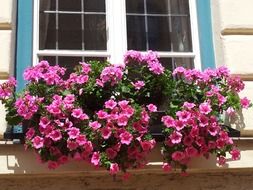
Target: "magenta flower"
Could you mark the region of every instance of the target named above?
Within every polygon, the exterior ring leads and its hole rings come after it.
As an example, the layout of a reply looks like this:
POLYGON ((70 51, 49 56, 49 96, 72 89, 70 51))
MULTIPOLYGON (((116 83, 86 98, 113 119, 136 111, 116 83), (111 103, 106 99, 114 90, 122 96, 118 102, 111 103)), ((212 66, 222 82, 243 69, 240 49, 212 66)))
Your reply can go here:
POLYGON ((83 146, 87 141, 86 136, 84 135, 80 135, 76 137, 76 142, 77 142, 79 146, 83 146))
POLYGON ((52 140, 56 142, 57 141, 61 140, 62 139, 62 135, 60 131, 58 130, 53 130, 49 135, 49 136, 52 140))
POLYGON ((172 133, 169 138, 170 138, 170 139, 173 144, 177 144, 181 142, 182 138, 182 134, 176 131, 172 133))
POLYGON ((111 109, 111 110, 115 108, 117 104, 114 100, 111 99, 105 102, 105 108, 111 109))
POLYGON ((191 118, 191 113, 187 111, 183 110, 184 111, 180 111, 176 112, 176 116, 177 116, 179 120, 185 123, 191 118))
POLYGON ((126 126, 128 123, 128 119, 129 119, 126 115, 122 114, 121 114, 118 116, 117 123, 119 126, 126 126))
POLYGON ((107 112, 103 111, 104 110, 100 110, 96 113, 99 119, 107 119, 108 115, 107 112))
POLYGON ((119 101, 118 104, 120 107, 120 108, 124 110, 125 109, 126 109, 129 103, 129 101, 125 100, 121 100, 123 101, 119 101))
POLYGON ((141 88, 145 86, 145 82, 143 81, 138 81, 134 83, 132 81, 131 83, 134 87, 136 90, 140 90, 141 88))
POLYGON ((111 128, 107 127, 101 129, 101 134, 104 139, 109 139, 109 137, 110 137, 112 133, 111 128))
POLYGON ((172 170, 172 166, 171 165, 167 163, 163 163, 163 164, 162 168, 164 172, 170 172, 172 170))
POLYGON ((69 139, 75 139, 79 136, 80 132, 80 129, 75 127, 74 127, 67 129, 68 131, 69 139))
POLYGON ((60 165, 55 161, 53 161, 49 160, 48 163, 48 169, 55 169, 60 165))
POLYGON ((71 115, 76 118, 81 118, 83 114, 83 110, 81 108, 77 108, 72 110, 72 114, 71 115))
POLYGON ((183 107, 190 110, 196 106, 194 103, 184 102, 183 107))
POLYGON ((150 104, 148 105, 147 106, 148 110, 151 112, 157 112, 157 108, 154 104, 150 104))
POLYGON ((217 161, 220 166, 222 166, 226 164, 226 158, 222 156, 221 156, 217 158, 218 160, 217 161))
POLYGON ((243 108, 248 109, 250 105, 250 100, 246 97, 245 97, 241 99, 240 102, 243 108))
POLYGON ((200 113, 208 115, 206 114, 208 114, 212 111, 210 103, 206 102, 205 102, 201 104, 200 103, 199 109, 200 113))
POLYGON ((161 120, 165 125, 166 127, 171 128, 169 127, 174 127, 175 126, 175 122, 174 118, 173 118, 170 116, 163 116, 161 120))
POLYGON ((100 128, 101 126, 101 124, 97 121, 93 121, 95 122, 90 122, 89 125, 93 130, 96 130, 100 128))
POLYGON ((174 151, 176 152, 172 153, 172 159, 176 161, 180 161, 184 159, 185 158, 185 154, 183 152, 179 151, 174 151))
POLYGON ((231 150, 230 153, 232 155, 232 159, 235 160, 239 160, 240 158, 240 151, 237 149, 235 148, 231 150))
POLYGON ((119 171, 119 167, 117 163, 111 163, 110 166, 110 174, 114 175, 118 173, 119 171))
POLYGON ((113 159, 117 156, 117 152, 113 149, 111 148, 107 148, 106 151, 106 153, 109 159, 113 159))
POLYGON ((41 137, 37 136, 32 139, 33 147, 36 149, 42 148, 44 145, 44 139, 41 137))
POLYGON ((78 145, 77 142, 69 140, 67 142, 67 148, 71 151, 77 149, 78 145))
POLYGON ((185 150, 186 155, 189 157, 193 157, 198 156, 198 150, 195 148, 191 146, 192 147, 187 147, 185 150))
POLYGON ((99 152, 94 152, 91 159, 91 163, 96 166, 98 166, 100 162, 100 156, 99 152))
POLYGON ((35 134, 35 130, 33 128, 29 128, 27 132, 26 133, 26 139, 31 140, 35 134))
POLYGON ((120 137, 120 142, 123 144, 129 145, 132 141, 133 137, 132 134, 126 131, 122 133, 121 133, 119 137, 120 137))

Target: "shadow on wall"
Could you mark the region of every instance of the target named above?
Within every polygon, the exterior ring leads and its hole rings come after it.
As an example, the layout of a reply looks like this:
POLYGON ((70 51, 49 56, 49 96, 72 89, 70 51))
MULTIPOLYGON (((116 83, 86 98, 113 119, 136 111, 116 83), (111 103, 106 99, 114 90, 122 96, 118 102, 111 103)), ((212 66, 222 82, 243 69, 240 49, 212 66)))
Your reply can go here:
POLYGON ((234 117, 231 117, 227 114, 225 114, 225 118, 224 121, 225 125, 231 126, 236 129, 241 131, 245 129, 246 126, 245 123, 244 117, 241 109, 240 111, 238 111, 234 117))

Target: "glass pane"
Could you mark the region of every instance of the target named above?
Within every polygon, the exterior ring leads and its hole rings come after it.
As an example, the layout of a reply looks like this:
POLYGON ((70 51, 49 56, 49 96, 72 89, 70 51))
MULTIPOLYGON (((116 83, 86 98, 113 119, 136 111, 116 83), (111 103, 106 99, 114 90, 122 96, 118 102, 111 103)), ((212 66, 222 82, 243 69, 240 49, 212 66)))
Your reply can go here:
POLYGON ((127 16, 127 33, 128 47, 129 51, 131 49, 138 50, 142 50, 146 51, 147 49, 146 45, 146 41, 145 22, 145 18, 142 16, 127 16))
POLYGON ((169 31, 169 27, 170 21, 169 17, 158 17, 150 16, 146 19, 148 19, 148 39, 149 49, 155 50, 158 51, 170 51, 171 49, 171 41, 169 31))
POLYGON ((172 41, 173 51, 184 52, 188 52, 192 51, 192 45, 191 34, 190 19, 189 17, 185 17, 175 16, 176 17, 172 17, 172 32, 171 37, 172 41))
POLYGON ((105 12, 105 0, 83 0, 84 2, 84 11, 87 12, 105 12))
POLYGON ((126 0, 126 12, 129 13, 144 13, 144 0, 126 0))
POLYGON ((188 69, 193 69, 194 67, 194 59, 192 58, 159 58, 159 60, 165 68, 170 70, 172 71, 177 67, 181 66, 188 69))
POLYGON ((59 45, 59 49, 82 49, 82 37, 81 20, 81 16, 79 15, 63 14, 59 14, 59 32, 58 30, 59 39, 58 43, 59 45))
POLYGON ((84 36, 84 49, 87 50, 106 50, 106 41, 107 43, 106 36, 106 20, 105 15, 85 15, 84 18, 84 32, 83 30, 84 36))
POLYGON ((40 15, 39 28, 40 26, 39 35, 39 49, 55 49, 56 47, 56 21, 55 14, 48 14, 41 12, 40 15))
POLYGON ((147 13, 152 14, 168 14, 170 9, 169 0, 146 0, 147 4, 147 13))
POLYGON ((81 10, 81 0, 72 0, 74 1, 66 0, 58 0, 59 8, 60 11, 76 11, 80 12, 81 10))
POLYGON ((170 1, 171 11, 172 14, 180 14, 189 15, 189 5, 188 0, 168 0, 170 1))
POLYGON ((53 11, 56 10, 56 0, 40 0, 40 11, 43 10, 49 10, 53 11))

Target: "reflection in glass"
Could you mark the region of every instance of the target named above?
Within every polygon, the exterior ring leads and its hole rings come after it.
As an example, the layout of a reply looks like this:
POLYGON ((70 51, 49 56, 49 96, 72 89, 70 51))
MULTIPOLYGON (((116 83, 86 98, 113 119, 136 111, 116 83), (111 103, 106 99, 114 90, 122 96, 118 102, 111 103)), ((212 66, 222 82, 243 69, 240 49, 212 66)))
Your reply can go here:
POLYGON ((146 51, 147 47, 146 46, 146 41, 145 22, 145 18, 142 16, 127 16, 127 35, 128 45, 128 49, 141 50, 146 51))
POLYGON ((81 19, 80 15, 64 14, 59 14, 59 31, 58 29, 59 40, 58 45, 59 43, 59 49, 77 49, 81 50, 82 48, 82 34, 81 23, 81 19))
POLYGON ((84 32, 83 30, 84 36, 84 49, 87 50, 106 50, 106 22, 105 15, 85 15, 84 18, 84 32))

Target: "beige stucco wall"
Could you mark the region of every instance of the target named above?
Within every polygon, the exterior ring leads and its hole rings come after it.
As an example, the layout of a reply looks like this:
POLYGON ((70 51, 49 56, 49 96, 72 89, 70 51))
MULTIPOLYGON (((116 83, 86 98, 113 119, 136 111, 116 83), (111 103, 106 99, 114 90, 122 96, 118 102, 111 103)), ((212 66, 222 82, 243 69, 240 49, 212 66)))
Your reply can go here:
MULTIPOLYGON (((253 45, 253 13, 252 9, 253 5, 253 0, 224 0, 220 1, 212 0, 211 2, 213 23, 214 39, 215 50, 216 60, 217 65, 224 65, 228 66, 232 73, 239 75, 245 80, 246 87, 244 91, 239 95, 242 97, 246 96, 252 100, 253 100, 253 53, 252 49, 253 45)), ((253 136, 253 108, 241 112, 243 113, 241 118, 240 125, 235 126, 241 129, 243 135, 249 136, 253 136)))
MULTIPOLYGON (((14 71, 14 61, 15 37, 15 22, 16 6, 16 2, 13 0, 4 0, 0 1, 0 83, 4 82, 8 77, 8 76, 13 75, 14 71)), ((0 103, 0 139, 1 139, 6 127, 4 107, 0 103)))
MULTIPOLYGON (((36 161, 34 153, 30 151, 25 152, 22 145, 6 144, 0 141, 0 189, 61 189, 153 189, 186 189, 193 190, 198 189, 215 190, 227 189, 234 190, 247 189, 251 190, 253 187, 253 143, 252 138, 236 140, 236 143, 242 154, 241 160, 233 161, 228 157, 228 163, 225 167, 221 168, 216 165, 215 159, 213 156, 208 160, 202 159, 195 159, 190 165, 189 171, 190 177, 180 177, 177 170, 165 175, 161 169, 162 160, 158 146, 151 154, 149 166, 139 171, 131 171, 133 177, 127 182, 121 181, 119 176, 114 182, 105 170, 97 170, 81 162, 73 162, 54 171, 49 171, 45 166, 40 164, 36 161)), ((214 40, 215 44, 215 53, 217 65, 227 65, 233 73, 242 74, 253 74, 253 69, 251 65, 253 58, 251 55, 251 48, 253 44, 253 12, 251 9, 253 6, 253 0, 211 0, 212 8, 214 40)), ((0 82, 3 82, 7 77, 13 73, 13 64, 15 35, 15 24, 16 0, 0 0, 0 82)), ((247 134, 253 134, 253 115, 252 111, 243 111, 243 125, 238 126, 247 134)), ((240 96, 247 96, 253 100, 253 82, 246 80, 246 89, 240 96)), ((6 123, 4 119, 4 109, 0 104, 0 137, 5 129, 6 123)))

